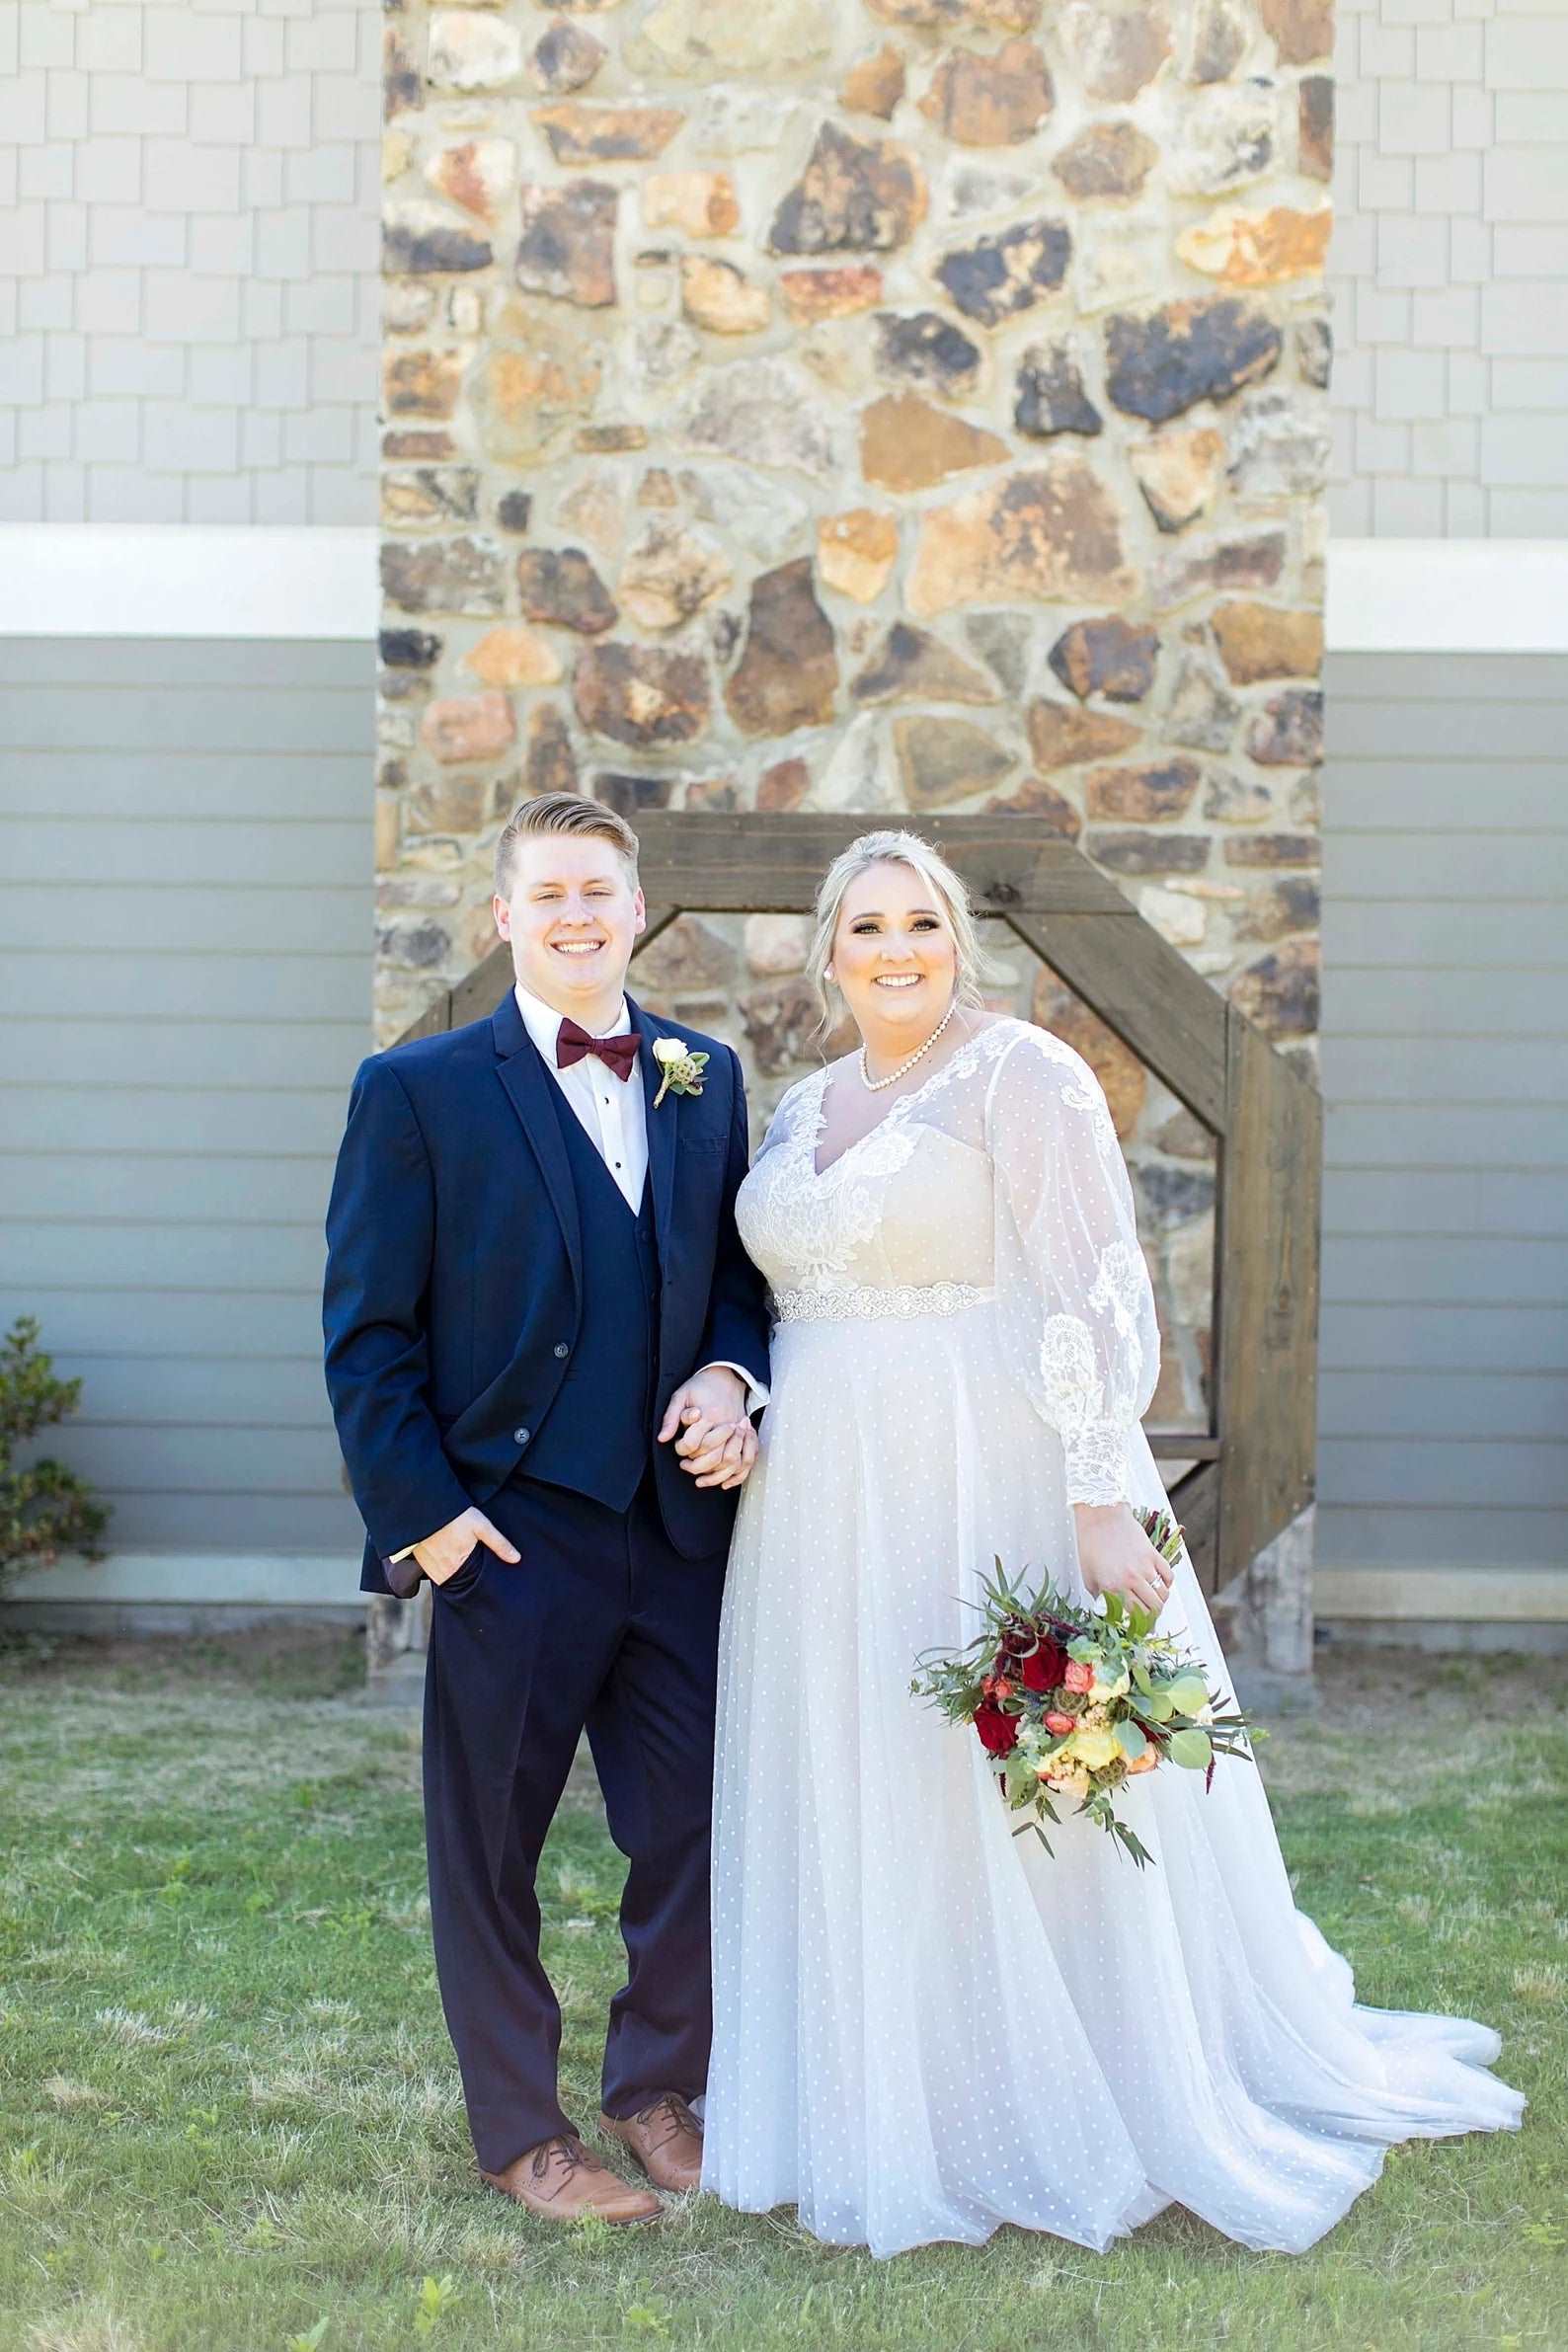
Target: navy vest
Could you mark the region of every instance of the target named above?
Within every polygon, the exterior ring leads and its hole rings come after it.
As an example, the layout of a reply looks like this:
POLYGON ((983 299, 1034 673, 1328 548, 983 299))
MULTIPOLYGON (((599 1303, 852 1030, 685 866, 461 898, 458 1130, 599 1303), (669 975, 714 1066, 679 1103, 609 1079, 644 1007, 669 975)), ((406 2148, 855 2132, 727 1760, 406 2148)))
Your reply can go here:
POLYGON ((627 1510, 649 1465, 653 1445, 661 1280, 650 1178, 645 1180, 641 1211, 635 1216, 574 1111, 552 1078, 548 1089, 571 1165, 581 1223, 583 1291, 581 1325, 564 1380, 518 1470, 526 1477, 569 1488, 619 1512, 627 1510))

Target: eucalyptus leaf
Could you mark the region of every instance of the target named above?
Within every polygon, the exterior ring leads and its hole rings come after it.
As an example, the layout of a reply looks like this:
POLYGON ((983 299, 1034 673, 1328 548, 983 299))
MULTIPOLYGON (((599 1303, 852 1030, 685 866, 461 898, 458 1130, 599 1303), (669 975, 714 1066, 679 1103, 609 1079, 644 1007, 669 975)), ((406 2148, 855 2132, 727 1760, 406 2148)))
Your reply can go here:
POLYGON ((1167 1752, 1171 1760, 1178 1764, 1190 1768, 1206 1768, 1211 1760, 1212 1745, 1206 1731, 1196 1727, 1177 1730, 1170 1738, 1167 1752))
POLYGON ((1126 1718, 1118 1722, 1115 1727, 1116 1738, 1126 1757, 1131 1761, 1142 1755, 1148 1744, 1146 1736, 1134 1719, 1126 1718))

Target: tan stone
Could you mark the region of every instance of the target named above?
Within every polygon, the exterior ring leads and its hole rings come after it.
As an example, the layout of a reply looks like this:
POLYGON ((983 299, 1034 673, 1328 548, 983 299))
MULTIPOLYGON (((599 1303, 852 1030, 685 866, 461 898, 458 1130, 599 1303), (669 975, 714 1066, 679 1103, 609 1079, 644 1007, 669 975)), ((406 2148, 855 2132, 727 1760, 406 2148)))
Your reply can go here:
POLYGON ((1267 285, 1322 274, 1333 211, 1326 203, 1310 212, 1280 205, 1261 210, 1231 209, 1218 211, 1183 232, 1176 241, 1178 255, 1190 268, 1231 285, 1267 285))
POLYGON ((1054 600, 1087 603, 1118 601, 1136 592, 1137 578, 1125 560, 1119 515, 1111 491, 1083 458, 1064 453, 1044 465, 975 489, 948 506, 924 513, 906 594, 907 610, 919 619, 968 603, 1054 600))
POLYGON ((732 335, 754 333, 767 326, 771 315, 771 299, 767 287, 753 284, 736 265, 705 256, 684 255, 680 265, 682 311, 694 324, 715 334, 732 335))
POLYGON ((1093 769, 1085 780, 1086 809, 1091 819, 1143 823, 1167 823, 1187 813, 1201 781, 1201 770, 1193 760, 1180 757, 1139 767, 1093 769))
POLYGON ((1333 47, 1334 0, 1261 0, 1260 12, 1265 30, 1274 39, 1282 63, 1301 65, 1329 55, 1333 47))
POLYGON ((807 762, 797 756, 774 763, 764 770, 757 784, 756 807, 762 813, 782 813, 798 808, 810 790, 811 776, 807 762))
POLYGON ((415 154, 415 144, 412 134, 407 131, 387 131, 383 133, 381 144, 381 178, 383 185, 392 185, 412 166, 415 154))
POLYGON ((1180 947, 1202 946, 1207 936, 1209 913, 1201 902, 1157 885, 1148 885, 1138 894, 1138 912, 1171 944, 1180 947))
POLYGON ((691 617, 730 585, 734 571, 720 548, 709 540, 666 520, 652 523, 629 553, 618 584, 621 606, 639 626, 655 631, 674 628, 691 617))
POLYGON ((1011 145, 1031 137, 1051 113, 1055 96, 1051 75, 1040 50, 1028 39, 1014 38, 992 55, 964 50, 943 59, 919 105, 920 112, 959 144, 981 147, 1011 145))
POLYGON ((401 800, 399 794, 377 790, 374 801, 374 863, 377 871, 391 871, 399 864, 401 833, 401 800))
POLYGON ((618 559, 624 542, 626 514, 624 493, 612 470, 600 467, 586 474, 560 502, 556 517, 561 529, 584 538, 610 562, 618 559))
POLYGON ((1257 602, 1235 601, 1221 604, 1214 612, 1212 625, 1224 666, 1233 683, 1247 684, 1271 678, 1316 676, 1321 666, 1323 651, 1322 615, 1314 611, 1290 611, 1257 602))
POLYGON ((1036 976, 1032 1012, 1035 1021, 1067 1044, 1087 1061, 1104 1090, 1118 1137, 1125 1139, 1135 1132, 1147 1094, 1147 1072, 1133 1051, 1074 993, 1044 966, 1036 976))
POLYGON ((649 748, 689 743, 706 731, 712 706, 706 666, 699 656, 611 640, 588 645, 578 659, 573 682, 575 707, 582 722, 592 732, 632 747, 649 748))
POLYGON ((1089 97, 1118 104, 1130 101, 1153 79, 1171 52, 1170 24, 1158 0, 1071 0, 1056 20, 1056 34, 1075 74, 1089 97))
POLYGON ((423 746, 443 764, 489 760, 501 755, 514 741, 515 731, 510 705, 503 692, 491 691, 476 695, 438 699, 428 705, 421 719, 420 738, 423 746))
POLYGON ((861 470, 866 481, 893 491, 907 492, 931 488, 960 471, 995 463, 1008 455, 1007 443, 997 434, 940 411, 911 392, 880 398, 861 414, 861 470))
POLYGON ((985 704, 997 700, 997 688, 990 674, 975 666, 931 634, 898 620, 891 626, 866 667, 852 681, 851 691, 856 701, 867 705, 908 700, 985 704))
POLYGON ((684 170, 651 174, 642 183, 642 205, 645 224, 649 229, 672 228, 693 237, 730 236, 740 227, 741 211, 732 175, 723 171, 684 170))
POLYGON ((475 379, 474 404, 481 441, 488 457, 502 465, 528 464, 549 452, 564 431, 590 412, 599 391, 600 359, 564 321, 535 326, 531 320, 517 320, 512 331, 528 339, 522 348, 499 341, 484 356, 475 379))
POLYGON ((808 916, 792 914, 760 914, 747 917, 745 928, 745 953, 748 968, 757 977, 778 977, 803 971, 810 950, 813 926, 808 916))
POLYGON ((695 80, 733 75, 745 79, 789 79, 827 53, 831 43, 832 12, 829 0, 659 0, 629 46, 629 60, 635 69, 649 68, 695 80))
POLYGON ((570 165, 616 161, 647 161, 660 155, 685 119, 677 109, 643 106, 612 106, 569 100, 533 110, 533 119, 544 131, 557 162, 570 165))
POLYGON ((1209 510, 1223 484, 1226 442, 1216 428, 1205 428, 1159 434, 1153 440, 1134 446, 1129 454, 1132 470, 1158 527, 1167 534, 1179 531, 1209 510))
POLYGON ((416 417, 442 420, 453 417, 470 353, 460 350, 446 349, 389 350, 383 362, 384 413, 389 417, 416 417))
POLYGON ((793 324, 807 327, 824 320, 855 315, 877 306, 883 300, 883 278, 881 271, 870 265, 782 272, 779 282, 786 313, 793 324))
POLYGON ((435 12, 431 18, 426 71, 432 88, 468 93, 504 89, 516 81, 522 70, 522 40, 518 27, 496 15, 470 9, 435 12))
POLYGON ((1138 726, 1117 717, 1041 699, 1031 702, 1026 713, 1026 724, 1034 758, 1043 768, 1058 769, 1113 756, 1139 740, 1138 726))
POLYGON ((823 517, 818 524, 818 564, 823 583, 836 591, 866 604, 875 600, 888 582, 898 555, 899 533, 895 517, 864 508, 823 517))
POLYGON ((902 56, 890 44, 885 44, 881 49, 857 62, 846 74, 839 101, 847 111, 869 114, 885 119, 891 117, 904 94, 906 75, 902 56))
POLYGON ((529 687, 557 683, 563 675, 562 663, 554 648, 535 631, 519 623, 507 623, 488 631, 463 657, 461 666, 489 688, 529 687))
POLYGON ((511 141, 501 138, 471 139, 456 145, 439 149, 425 161, 425 177, 435 190, 488 224, 493 224, 505 207, 516 177, 516 151, 511 141))

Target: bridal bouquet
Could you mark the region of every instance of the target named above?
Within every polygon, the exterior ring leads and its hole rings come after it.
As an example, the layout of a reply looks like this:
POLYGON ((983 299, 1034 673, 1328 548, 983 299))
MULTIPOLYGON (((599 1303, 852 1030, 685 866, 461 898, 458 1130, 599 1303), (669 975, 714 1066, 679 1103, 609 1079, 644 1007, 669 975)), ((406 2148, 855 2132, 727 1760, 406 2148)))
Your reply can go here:
MULTIPOLYGON (((1218 1713, 1198 1662, 1178 1651, 1171 1637, 1154 1634, 1151 1612, 1113 1592, 1104 1596, 1104 1615, 1074 1606, 1048 1583, 1029 1602, 1010 1584, 999 1557, 984 1593, 982 1629, 963 1652, 922 1657, 910 1690, 937 1705, 950 1722, 972 1724, 992 1763, 1010 1808, 1032 1815, 1019 1831, 1032 1827, 1051 1852, 1042 1822, 1060 1823, 1051 1797, 1077 1798, 1077 1808, 1117 1840, 1140 1868, 1153 1857, 1114 1808, 1115 1791, 1128 1779, 1170 1765, 1204 1771, 1207 1791, 1217 1756, 1249 1754, 1242 1738, 1263 1739, 1238 1711, 1218 1713)), ((1135 1513, 1161 1557, 1174 1564, 1182 1533, 1165 1512, 1135 1513)))

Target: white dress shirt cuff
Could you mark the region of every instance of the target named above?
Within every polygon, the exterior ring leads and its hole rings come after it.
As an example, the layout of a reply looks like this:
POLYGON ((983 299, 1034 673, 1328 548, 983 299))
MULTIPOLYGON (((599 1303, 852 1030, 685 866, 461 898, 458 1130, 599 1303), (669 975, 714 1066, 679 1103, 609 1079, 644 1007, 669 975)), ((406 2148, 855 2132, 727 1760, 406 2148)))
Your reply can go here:
POLYGON ((727 1360, 720 1360, 704 1366, 700 1370, 725 1369, 730 1370, 746 1384, 747 1392, 745 1411, 748 1416, 762 1409, 769 1402, 770 1392, 768 1387, 757 1382, 744 1366, 727 1360))

